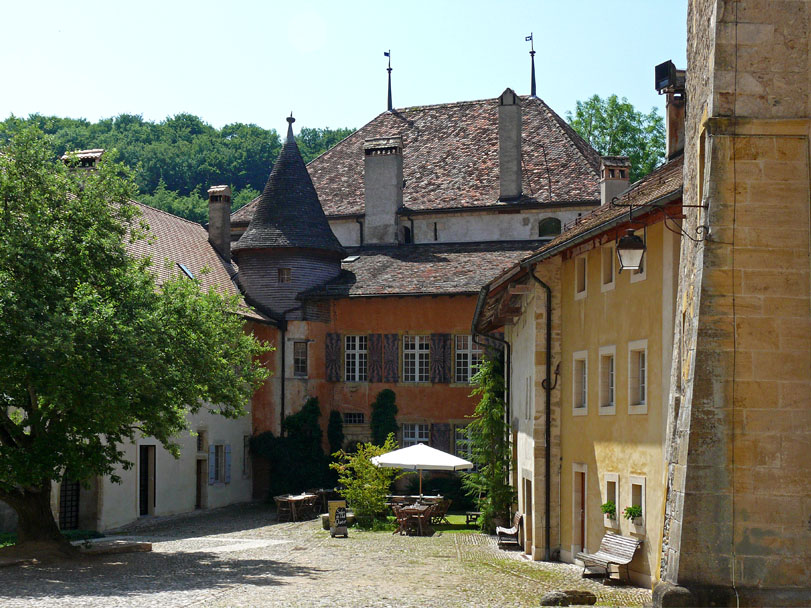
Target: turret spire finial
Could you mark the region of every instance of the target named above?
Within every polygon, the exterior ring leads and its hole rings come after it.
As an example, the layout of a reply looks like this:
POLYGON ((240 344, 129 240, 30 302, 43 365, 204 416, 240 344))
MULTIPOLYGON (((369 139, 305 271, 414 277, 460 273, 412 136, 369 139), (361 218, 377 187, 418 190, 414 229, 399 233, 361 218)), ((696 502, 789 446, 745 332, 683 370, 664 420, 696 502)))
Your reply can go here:
POLYGON ((531 57, 531 97, 537 97, 536 92, 536 83, 535 70, 534 57, 536 52, 534 50, 534 41, 532 32, 529 36, 525 37, 525 41, 530 41, 531 45, 530 55, 531 57))
POLYGON ((390 50, 385 52, 384 51, 384 56, 388 58, 388 65, 387 69, 388 75, 388 97, 387 110, 391 112, 393 108, 392 99, 391 76, 392 69, 391 64, 391 54, 390 50))
POLYGON ((286 139, 287 143, 292 143, 295 141, 294 139, 292 126, 295 121, 295 119, 292 112, 291 112, 290 116, 286 118, 288 125, 287 137, 286 139))

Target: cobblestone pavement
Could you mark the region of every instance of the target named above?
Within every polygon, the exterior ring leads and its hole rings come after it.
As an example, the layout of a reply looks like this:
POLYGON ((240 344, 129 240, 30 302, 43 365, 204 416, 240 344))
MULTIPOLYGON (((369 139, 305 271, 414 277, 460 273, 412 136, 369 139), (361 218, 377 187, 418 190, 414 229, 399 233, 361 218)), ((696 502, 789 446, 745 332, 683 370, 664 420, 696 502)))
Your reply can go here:
POLYGON ((517 553, 497 549, 494 538, 476 533, 445 533, 423 538, 404 537, 385 532, 363 532, 350 529, 349 538, 331 538, 317 520, 300 523, 278 523, 264 504, 248 504, 178 517, 142 520, 122 531, 123 537, 152 542, 154 552, 98 556, 71 563, 0 568, 0 606, 5 608, 53 606, 167 608, 190 606, 232 607, 241 606, 439 607, 444 608, 478 606, 508 607, 539 606, 539 597, 548 590, 583 589, 594 591, 603 606, 638 606, 650 601, 650 591, 630 586, 604 586, 601 582, 580 578, 581 569, 572 565, 523 561, 517 553))

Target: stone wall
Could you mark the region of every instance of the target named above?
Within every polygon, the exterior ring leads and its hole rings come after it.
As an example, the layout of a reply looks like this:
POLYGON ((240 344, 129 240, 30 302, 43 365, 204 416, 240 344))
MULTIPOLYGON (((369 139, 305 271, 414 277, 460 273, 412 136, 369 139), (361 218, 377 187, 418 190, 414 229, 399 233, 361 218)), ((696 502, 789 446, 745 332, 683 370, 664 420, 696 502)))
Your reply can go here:
POLYGON ((693 593, 691 601, 703 605, 796 605, 808 602, 811 555, 809 479, 811 475, 807 454, 811 408, 811 318, 809 246, 809 22, 811 3, 804 1, 769 2, 765 0, 693 0, 688 13, 688 98, 684 200, 686 217, 682 248, 668 426, 668 490, 661 572, 663 584, 653 598, 665 606, 667 583, 680 585, 693 593))

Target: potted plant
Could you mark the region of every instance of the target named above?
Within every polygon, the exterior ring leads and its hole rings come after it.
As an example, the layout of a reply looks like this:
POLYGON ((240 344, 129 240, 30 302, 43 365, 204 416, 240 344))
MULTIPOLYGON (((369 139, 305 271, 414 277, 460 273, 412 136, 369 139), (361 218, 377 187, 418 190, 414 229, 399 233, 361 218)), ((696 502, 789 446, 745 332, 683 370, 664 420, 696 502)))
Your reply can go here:
POLYGON ((638 526, 642 525, 642 510, 641 506, 637 505, 632 505, 625 508, 623 514, 625 518, 631 521, 634 525, 638 526))
POLYGON ((615 521, 616 517, 616 506, 614 501, 609 500, 601 505, 601 510, 606 517, 615 521))

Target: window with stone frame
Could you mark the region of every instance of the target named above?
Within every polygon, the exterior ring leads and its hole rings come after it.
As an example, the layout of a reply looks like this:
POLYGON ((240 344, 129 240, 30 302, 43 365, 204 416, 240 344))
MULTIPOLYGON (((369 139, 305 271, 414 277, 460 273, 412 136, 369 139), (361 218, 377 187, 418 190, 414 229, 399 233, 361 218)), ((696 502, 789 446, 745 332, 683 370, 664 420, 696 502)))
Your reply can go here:
POLYGON ((292 268, 278 268, 277 273, 278 283, 290 283, 292 280, 292 268))
POLYGON ((647 413, 647 402, 648 398, 647 391, 647 340, 636 340, 628 343, 628 379, 629 383, 628 388, 628 410, 629 414, 643 414, 647 413))
POLYGON ((587 351, 578 351, 573 354, 572 381, 573 394, 572 399, 573 415, 586 415, 588 412, 588 372, 587 351))
POLYGON ((403 337, 403 382, 430 382, 430 347, 429 336, 409 336, 407 335, 403 337))
POLYGON ((293 346, 293 375, 296 377, 307 377, 308 373, 308 364, 307 341, 294 341, 293 346))
POLYGON ((614 346, 600 347, 599 354, 599 378, 600 380, 599 393, 600 414, 610 414, 615 412, 616 398, 615 382, 616 372, 616 350, 614 346))
POLYGON ((482 346, 474 342, 472 336, 468 335, 457 335, 455 338, 455 382, 460 383, 469 383, 476 372, 483 359, 484 351, 482 346))
POLYGON ((345 338, 345 381, 350 382, 366 382, 368 378, 367 372, 368 356, 368 344, 366 335, 347 335, 345 338))
POLYGON ((410 423, 404 423, 402 426, 402 443, 403 447, 407 447, 421 443, 428 445, 430 442, 430 424, 410 423))
POLYGON ((587 292, 587 256, 583 254, 575 258, 574 262, 575 266, 575 276, 574 287, 575 291, 574 296, 575 299, 580 299, 585 297, 587 292))

